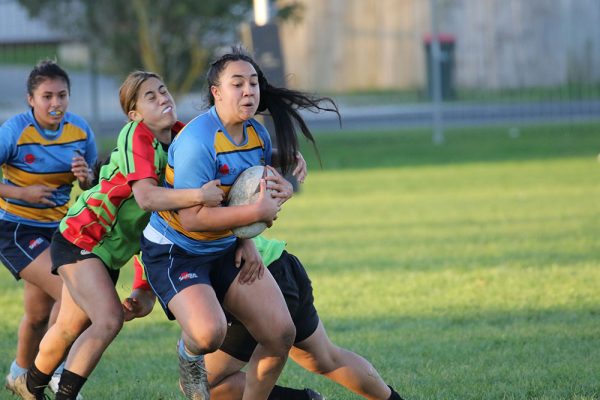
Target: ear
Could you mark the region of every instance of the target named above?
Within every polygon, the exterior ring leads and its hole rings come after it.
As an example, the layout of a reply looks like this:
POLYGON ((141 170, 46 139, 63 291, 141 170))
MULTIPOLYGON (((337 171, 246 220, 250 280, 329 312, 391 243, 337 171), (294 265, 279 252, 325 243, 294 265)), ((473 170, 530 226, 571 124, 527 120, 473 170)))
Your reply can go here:
POLYGON ((32 97, 29 93, 27 96, 28 105, 29 104, 32 108, 34 107, 33 96, 32 97))
POLYGON ((218 86, 216 86, 212 85, 210 91, 211 89, 211 93, 213 97, 214 98, 220 100, 219 90, 218 86))
POLYGON ((133 121, 139 122, 143 121, 143 117, 139 112, 135 110, 132 110, 128 112, 128 118, 133 121))

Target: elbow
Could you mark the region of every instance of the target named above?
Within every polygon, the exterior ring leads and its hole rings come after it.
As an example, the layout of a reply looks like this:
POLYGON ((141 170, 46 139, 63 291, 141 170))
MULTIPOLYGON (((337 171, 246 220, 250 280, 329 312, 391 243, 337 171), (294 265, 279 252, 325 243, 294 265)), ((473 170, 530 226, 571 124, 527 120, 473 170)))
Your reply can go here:
POLYGON ((153 205, 151 200, 149 196, 137 196, 135 199, 138 205, 143 211, 148 212, 154 211, 153 205))
POLYGON ((191 223, 191 221, 182 219, 180 219, 181 226, 187 231, 189 232, 197 230, 196 228, 196 224, 191 223))

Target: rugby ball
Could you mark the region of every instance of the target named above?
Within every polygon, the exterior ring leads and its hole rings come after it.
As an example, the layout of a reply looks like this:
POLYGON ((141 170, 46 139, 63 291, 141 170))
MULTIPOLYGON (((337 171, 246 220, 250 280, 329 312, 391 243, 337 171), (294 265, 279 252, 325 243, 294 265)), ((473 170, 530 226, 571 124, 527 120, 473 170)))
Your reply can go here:
MULTIPOLYGON (((247 205, 256 202, 260 194, 260 181, 266 173, 269 176, 274 175, 272 171, 263 166, 254 166, 246 169, 239 175, 230 189, 227 200, 228 206, 247 205)), ((233 234, 237 237, 243 239, 252 238, 260 234, 267 228, 267 224, 263 222, 257 222, 249 225, 232 229, 233 234)))

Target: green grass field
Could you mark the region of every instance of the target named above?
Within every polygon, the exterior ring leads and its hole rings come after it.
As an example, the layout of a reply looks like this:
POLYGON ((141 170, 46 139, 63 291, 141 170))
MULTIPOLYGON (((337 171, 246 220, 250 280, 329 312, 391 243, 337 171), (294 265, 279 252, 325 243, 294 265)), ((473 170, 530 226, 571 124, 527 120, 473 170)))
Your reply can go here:
MULTIPOLYGON (((303 150, 310 166, 309 176, 298 195, 288 202, 268 236, 288 240, 288 250, 301 258, 313 280, 317 308, 333 341, 368 358, 388 383, 409 399, 600 399, 600 166, 596 157, 600 149, 599 125, 524 127, 517 138, 511 137, 505 128, 474 128, 448 131, 444 146, 433 146, 426 131, 339 133, 317 136, 324 167, 320 170, 309 148, 303 150)), ((86 399, 178 399, 176 343, 179 327, 166 319, 158 307, 150 317, 128 323, 108 351, 82 391, 86 399)), ((0 358, 6 371, 14 356, 16 328, 20 315, 22 285, 16 285, 5 269, 0 270, 0 358)), ((359 398, 324 379, 305 372, 290 361, 279 382, 296 387, 312 386, 334 400, 359 398)), ((124 296, 128 291, 132 273, 126 267, 117 288, 124 296)), ((4 390, 0 398, 11 398, 4 390)))

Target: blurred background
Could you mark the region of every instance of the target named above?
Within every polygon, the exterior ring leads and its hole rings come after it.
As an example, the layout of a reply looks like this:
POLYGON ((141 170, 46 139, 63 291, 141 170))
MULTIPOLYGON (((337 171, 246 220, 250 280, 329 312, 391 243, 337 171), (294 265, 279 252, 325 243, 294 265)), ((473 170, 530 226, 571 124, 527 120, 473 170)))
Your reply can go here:
MULTIPOLYGON (((575 124, 600 118, 600 3, 596 0, 259 0, 159 0, 107 1, 79 0, 0 0, 0 122, 25 109, 25 83, 29 70, 39 60, 50 56, 64 66, 72 76, 71 110, 87 118, 99 136, 115 136, 125 119, 118 105, 118 86, 127 73, 137 68, 160 72, 177 98, 180 118, 186 122, 204 108, 204 71, 216 52, 225 46, 241 43, 253 51, 271 80, 291 87, 331 96, 340 104, 344 130, 378 128, 398 129, 431 126, 434 143, 443 143, 445 126, 501 123, 510 127, 510 135, 518 135, 520 125, 542 121, 575 124)), ((306 115, 316 130, 340 130, 337 120, 330 115, 306 115)))

